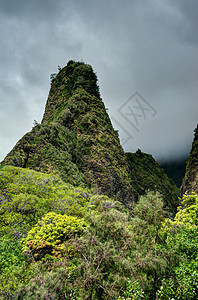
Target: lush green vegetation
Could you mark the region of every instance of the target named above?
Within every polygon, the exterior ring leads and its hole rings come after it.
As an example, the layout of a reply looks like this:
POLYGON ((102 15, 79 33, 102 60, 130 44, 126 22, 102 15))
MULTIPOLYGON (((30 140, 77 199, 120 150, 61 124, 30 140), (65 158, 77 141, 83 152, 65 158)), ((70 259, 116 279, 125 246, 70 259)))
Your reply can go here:
MULTIPOLYGON (((69 299, 73 300, 96 299, 150 300, 155 299, 165 300, 196 299, 198 292, 198 239, 197 235, 198 217, 198 198, 196 194, 182 196, 178 210, 178 190, 151 156, 140 151, 125 154, 120 144, 117 132, 113 128, 100 96, 96 76, 91 67, 81 62, 70 61, 65 68, 59 68, 59 73, 51 76, 51 87, 42 123, 35 122, 33 129, 22 138, 7 156, 0 166, 0 298, 4 300, 24 299, 47 300, 69 299)), ((197 134, 187 168, 192 187, 191 192, 197 189, 196 173, 197 163, 197 134)))
POLYGON ((77 188, 65 183, 55 175, 49 175, 22 168, 3 166, 0 170, 1 203, 0 208, 0 269, 0 294, 2 299, 156 299, 156 295, 161 299, 195 299, 198 283, 197 260, 197 229, 198 199, 197 195, 185 196, 174 220, 166 219, 162 198, 158 193, 150 192, 141 198, 130 210, 125 208, 121 203, 112 200, 106 196, 98 195, 87 189, 77 188))

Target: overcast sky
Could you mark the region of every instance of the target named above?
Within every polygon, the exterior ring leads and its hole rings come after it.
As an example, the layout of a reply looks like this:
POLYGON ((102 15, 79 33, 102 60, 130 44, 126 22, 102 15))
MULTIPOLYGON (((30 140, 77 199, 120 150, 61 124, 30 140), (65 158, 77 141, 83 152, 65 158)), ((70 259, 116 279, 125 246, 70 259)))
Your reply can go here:
POLYGON ((19 139, 27 132, 31 130, 34 119, 41 121, 50 87, 50 74, 58 71, 57 66, 65 66, 70 59, 81 60, 91 65, 97 74, 102 98, 112 119, 114 127, 119 131, 123 146, 126 151, 134 152, 139 148, 144 152, 150 153, 158 160, 177 158, 187 155, 191 147, 194 130, 198 121, 198 0, 102 0, 98 1, 90 0, 0 0, 0 155, 0 162, 19 139))

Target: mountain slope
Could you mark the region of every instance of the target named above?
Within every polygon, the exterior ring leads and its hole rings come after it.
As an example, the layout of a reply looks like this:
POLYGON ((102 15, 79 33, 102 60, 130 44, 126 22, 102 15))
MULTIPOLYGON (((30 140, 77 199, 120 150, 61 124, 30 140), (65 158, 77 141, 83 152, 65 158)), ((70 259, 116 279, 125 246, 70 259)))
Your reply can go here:
POLYGON ((173 182, 165 173, 163 169, 154 159, 152 155, 141 152, 142 151, 138 149, 136 153, 126 153, 127 160, 130 168, 130 175, 136 198, 141 195, 144 195, 148 190, 157 191, 163 196, 164 203, 164 207, 170 211, 176 213, 178 203, 179 189, 175 186, 173 182))
POLYGON ((195 192, 197 195, 198 193, 198 124, 197 126, 194 132, 195 132, 194 138, 191 151, 188 158, 187 163, 185 176, 182 183, 181 190, 181 196, 185 193, 192 194, 190 193, 195 192))
POLYGON ((76 185, 86 186, 94 188, 97 192, 102 193, 119 200, 124 203, 133 202, 134 198, 128 165, 117 134, 113 128, 103 102, 100 97, 99 90, 97 83, 97 78, 91 67, 81 62, 77 62, 69 61, 66 67, 64 67, 52 81, 50 90, 42 123, 37 125, 18 142, 11 152, 7 156, 1 164, 32 169, 46 173, 53 173, 58 175, 66 182, 76 185))

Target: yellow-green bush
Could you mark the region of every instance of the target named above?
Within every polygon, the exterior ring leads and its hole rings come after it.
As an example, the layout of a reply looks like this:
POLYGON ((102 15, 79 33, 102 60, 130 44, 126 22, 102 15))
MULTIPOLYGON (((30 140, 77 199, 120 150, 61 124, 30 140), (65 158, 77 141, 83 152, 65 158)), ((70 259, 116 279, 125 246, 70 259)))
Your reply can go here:
POLYGON ((44 259, 52 259, 63 256, 66 249, 64 242, 69 239, 73 236, 83 231, 86 227, 86 223, 83 218, 79 218, 74 216, 70 216, 58 214, 51 212, 45 215, 29 232, 26 238, 22 240, 24 253, 31 251, 31 254, 34 256, 35 260, 44 259))

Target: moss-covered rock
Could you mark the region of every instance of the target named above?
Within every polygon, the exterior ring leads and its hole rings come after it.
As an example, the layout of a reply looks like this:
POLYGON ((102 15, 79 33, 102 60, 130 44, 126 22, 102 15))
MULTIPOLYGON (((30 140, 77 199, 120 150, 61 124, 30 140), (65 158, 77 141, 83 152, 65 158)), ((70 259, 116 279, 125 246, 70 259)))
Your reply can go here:
POLYGON ((198 194, 198 124, 197 126, 194 132, 195 132, 194 138, 191 151, 188 158, 187 163, 185 176, 182 183, 181 190, 181 197, 182 197, 184 193, 191 194, 194 192, 197 194, 198 194))

